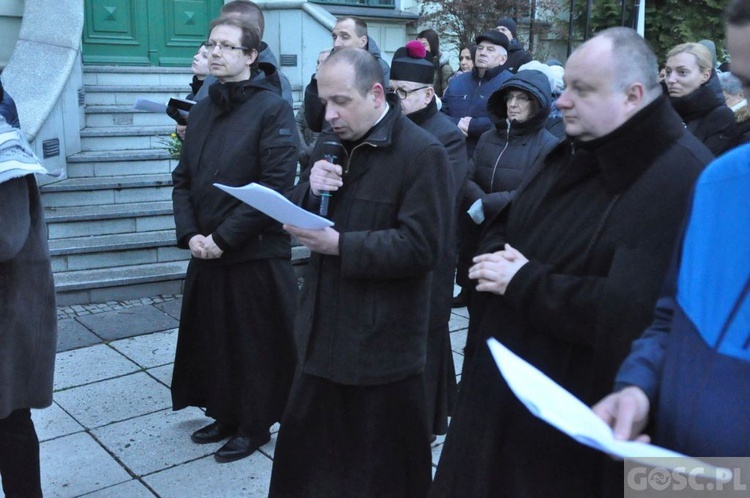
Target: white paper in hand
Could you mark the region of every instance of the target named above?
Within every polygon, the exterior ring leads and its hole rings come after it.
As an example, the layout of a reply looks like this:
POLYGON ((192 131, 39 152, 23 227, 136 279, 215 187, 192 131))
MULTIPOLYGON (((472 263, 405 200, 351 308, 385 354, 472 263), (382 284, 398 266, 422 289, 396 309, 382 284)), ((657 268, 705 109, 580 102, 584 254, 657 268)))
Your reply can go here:
POLYGON ((665 448, 640 442, 615 440, 612 429, 587 406, 540 371, 493 338, 489 338, 487 342, 495 362, 511 390, 532 414, 548 423, 580 443, 617 457, 628 458, 648 465, 671 468, 682 466, 689 461, 702 467, 704 471, 701 475, 721 480, 730 479, 733 474, 727 469, 719 468, 665 448), (673 459, 674 465, 670 465, 666 458, 673 459))
POLYGON ((278 192, 256 183, 251 183, 241 187, 233 187, 214 183, 215 186, 282 223, 305 229, 322 229, 333 225, 332 221, 305 210, 294 204, 278 192))

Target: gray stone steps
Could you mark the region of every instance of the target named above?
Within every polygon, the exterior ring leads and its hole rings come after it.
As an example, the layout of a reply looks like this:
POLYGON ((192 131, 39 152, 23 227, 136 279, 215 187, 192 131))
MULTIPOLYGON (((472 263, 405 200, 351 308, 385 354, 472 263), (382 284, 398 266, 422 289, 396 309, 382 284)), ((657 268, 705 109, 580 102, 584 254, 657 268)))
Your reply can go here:
POLYGON ((43 205, 47 208, 73 206, 101 206, 115 204, 123 204, 141 202, 154 202, 171 200, 172 187, 170 174, 158 174, 156 175, 135 175, 85 178, 70 178, 56 183, 45 185, 41 188, 43 205))
POLYGON ((153 126, 157 125, 174 127, 175 123, 166 113, 150 112, 133 109, 131 105, 90 105, 85 108, 85 125, 90 128, 95 127, 128 126, 153 126))
POLYGON ((142 98, 161 103, 167 102, 170 97, 176 97, 183 98, 190 92, 189 79, 184 84, 164 85, 144 85, 140 86, 130 85, 85 85, 85 105, 90 106, 117 105, 133 106, 137 99, 142 98))
POLYGON ((135 215, 147 217, 172 214, 172 205, 171 201, 163 201, 159 202, 139 203, 128 203, 108 205, 45 207, 45 213, 46 220, 49 225, 58 223, 114 219, 131 217, 135 215))
POLYGON ((105 235, 98 235, 87 237, 80 237, 50 240, 49 245, 50 255, 55 256, 73 254, 79 254, 101 252, 109 248, 118 251, 151 247, 174 246, 176 243, 174 230, 162 230, 148 232, 105 235))
POLYGON ((80 133, 82 151, 87 151, 149 149, 163 149, 167 147, 167 141, 174 130, 174 125, 162 125, 160 126, 124 126, 106 127, 84 128, 80 133))
POLYGON ((177 164, 177 160, 173 158, 167 150, 161 149, 125 150, 86 151, 67 157, 68 178, 116 176, 166 174, 170 174, 177 164))
POLYGON ((192 80, 192 72, 190 67, 178 67, 134 66, 110 66, 84 65, 83 70, 83 83, 89 86, 110 85, 131 85, 136 86, 140 85, 159 86, 163 85, 172 86, 182 85, 189 90, 189 85, 192 80))
POLYGON ((187 268, 188 260, 172 262, 144 264, 90 270, 79 270, 55 273, 54 275, 59 305, 94 303, 99 303, 111 300, 125 300, 152 295, 167 294, 178 294, 182 292, 182 283, 187 268))
POLYGON ((190 258, 189 251, 176 247, 174 229, 154 232, 132 233, 63 239, 50 241, 50 248, 53 271, 59 273, 64 272, 86 270, 94 270, 117 267, 182 261, 190 258))

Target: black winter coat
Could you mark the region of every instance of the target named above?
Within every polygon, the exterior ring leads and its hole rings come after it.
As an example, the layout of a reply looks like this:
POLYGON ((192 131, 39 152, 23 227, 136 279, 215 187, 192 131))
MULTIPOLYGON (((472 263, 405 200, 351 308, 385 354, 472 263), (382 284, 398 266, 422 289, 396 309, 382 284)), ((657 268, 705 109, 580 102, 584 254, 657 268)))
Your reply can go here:
POLYGON ((513 73, 517 73, 519 68, 524 64, 533 60, 532 54, 525 50, 522 44, 516 39, 510 40, 510 45, 507 51, 508 53, 507 59, 502 68, 507 70, 513 73))
POLYGON ((481 336, 462 376, 462 397, 454 415, 432 489, 432 497, 456 496, 489 497, 499 496, 566 497, 622 496, 622 464, 578 443, 531 415, 518 401, 499 375, 484 340, 493 336, 590 406, 611 391, 616 370, 627 354, 631 343, 649 325, 695 180, 712 154, 686 131, 665 97, 659 97, 611 134, 589 142, 563 142, 548 155, 541 170, 515 198, 509 208, 490 221, 479 252, 498 251, 507 241, 530 260, 511 279, 504 296, 481 293, 469 326, 481 336))
MULTIPOLYGON (((344 143, 349 155, 339 160, 345 170, 343 185, 330 199, 329 214, 339 235, 339 257, 312 253, 306 274, 296 329, 302 372, 348 385, 375 385, 396 381, 424 370, 431 271, 438 262, 452 206, 446 199, 450 198, 449 163, 444 147, 430 134, 403 116, 396 95, 388 97, 390 111, 363 139, 355 143, 344 143)), ((309 182, 303 181, 287 194, 292 201, 317 213, 320 201, 310 193, 309 182)), ((331 130, 323 130, 312 157, 319 160, 323 142, 340 140, 331 130)))
POLYGON ((172 174, 174 184, 173 199, 178 247, 187 248, 191 237, 197 234, 212 235, 217 245, 225 252, 215 264, 231 264, 243 261, 276 257, 290 257, 290 238, 278 222, 217 188, 213 182, 237 187, 256 182, 278 191, 292 187, 296 170, 298 139, 292 108, 281 96, 278 74, 272 65, 261 63, 259 72, 250 79, 242 82, 211 85, 208 98, 200 100, 191 110, 191 116, 179 163, 172 174))
POLYGON ((737 131, 733 112, 726 104, 718 78, 714 71, 709 80, 689 95, 682 97, 670 97, 671 103, 684 122, 687 129, 709 148, 714 155, 718 156, 735 145, 737 131))
POLYGON ((551 98, 548 78, 541 72, 534 70, 520 72, 501 85, 488 101, 488 112, 495 128, 484 133, 480 139, 469 164, 469 172, 465 194, 465 208, 470 207, 476 200, 481 199, 486 217, 490 217, 506 206, 525 177, 539 165, 548 153, 560 141, 545 128, 550 107, 551 98), (511 90, 520 90, 528 92, 538 103, 539 111, 526 122, 508 121, 505 95, 511 90))
POLYGON ((456 222, 462 193, 468 171, 468 167, 466 155, 466 141, 464 136, 448 118, 437 110, 435 99, 426 108, 408 115, 412 121, 435 136, 445 148, 448 154, 450 167, 450 193, 448 200, 454 200, 454 208, 447 231, 447 236, 440 262, 434 271, 431 295, 430 330, 443 324, 447 324, 450 318, 453 289, 453 279, 456 261, 456 222))

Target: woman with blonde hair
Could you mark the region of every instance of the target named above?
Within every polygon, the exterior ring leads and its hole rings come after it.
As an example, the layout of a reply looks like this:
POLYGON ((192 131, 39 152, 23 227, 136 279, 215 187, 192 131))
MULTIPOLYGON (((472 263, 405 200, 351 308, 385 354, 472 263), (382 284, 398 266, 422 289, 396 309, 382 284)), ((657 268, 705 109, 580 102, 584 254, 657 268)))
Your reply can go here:
POLYGON ((736 127, 732 111, 726 106, 721 86, 714 70, 712 56, 704 46, 698 43, 683 43, 672 48, 668 53, 665 68, 665 78, 663 82, 667 89, 672 105, 681 117, 687 129, 717 156, 732 147, 735 142, 736 127))

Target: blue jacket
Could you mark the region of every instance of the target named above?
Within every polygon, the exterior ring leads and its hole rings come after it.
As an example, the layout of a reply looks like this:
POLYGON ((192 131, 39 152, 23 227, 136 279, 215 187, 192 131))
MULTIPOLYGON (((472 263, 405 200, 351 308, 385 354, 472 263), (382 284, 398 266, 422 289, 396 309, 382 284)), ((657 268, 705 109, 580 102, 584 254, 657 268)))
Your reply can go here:
POLYGON ((0 113, 5 119, 8 124, 16 128, 20 128, 20 124, 16 106, 14 101, 11 97, 7 92, 3 91, 0 97, 0 113))
POLYGON ((632 347, 616 378, 617 387, 636 385, 644 390, 651 402, 656 443, 690 455, 701 456, 750 456, 750 199, 750 144, 731 151, 713 162, 701 176, 696 187, 692 209, 683 240, 669 274, 663 295, 657 304, 654 323, 632 347))
POLYGON ((484 76, 480 78, 476 68, 469 72, 455 76, 451 81, 442 98, 442 106, 441 111, 445 113, 451 121, 457 124, 461 118, 468 116, 472 117, 467 138, 467 154, 470 159, 481 134, 493 128, 487 109, 487 103, 491 95, 506 81, 513 75, 504 69, 497 67, 485 71, 484 76))

